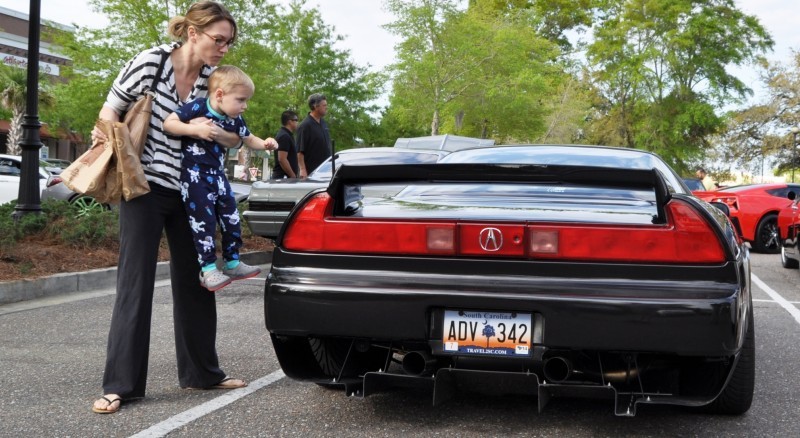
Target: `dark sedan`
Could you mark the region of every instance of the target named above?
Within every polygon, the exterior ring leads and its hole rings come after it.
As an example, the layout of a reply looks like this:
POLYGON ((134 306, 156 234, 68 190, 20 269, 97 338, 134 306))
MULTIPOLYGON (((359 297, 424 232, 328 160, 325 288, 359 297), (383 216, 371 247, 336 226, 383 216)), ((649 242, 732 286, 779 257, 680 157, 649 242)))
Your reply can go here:
POLYGON ((739 242, 727 216, 691 194, 675 172, 656 155, 640 150, 584 146, 504 146, 455 152, 434 165, 342 166, 327 189, 314 190, 295 207, 277 241, 265 293, 266 324, 283 372, 295 379, 344 388, 349 395, 366 396, 393 388, 430 389, 435 405, 462 391, 538 396, 540 411, 551 397, 585 397, 613 399, 616 415, 634 415, 639 404, 681 405, 711 413, 742 414, 749 409, 754 392, 755 353, 748 249, 739 242), (386 184, 401 184, 406 187, 393 197, 369 197, 366 190, 386 184))

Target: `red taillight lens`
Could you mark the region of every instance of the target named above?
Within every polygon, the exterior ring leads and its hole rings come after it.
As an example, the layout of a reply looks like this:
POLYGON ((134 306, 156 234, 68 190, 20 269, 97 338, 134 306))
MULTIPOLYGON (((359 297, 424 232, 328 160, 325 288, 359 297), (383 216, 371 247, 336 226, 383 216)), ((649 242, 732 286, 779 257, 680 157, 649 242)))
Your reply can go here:
POLYGON ((722 245, 713 229, 699 213, 687 203, 677 200, 670 201, 665 208, 669 219, 668 225, 634 225, 473 223, 449 221, 422 221, 387 219, 331 218, 332 205, 331 198, 323 192, 315 196, 297 213, 289 225, 283 239, 285 249, 299 251, 368 254, 419 255, 451 255, 607 262, 650 263, 724 263, 725 255, 722 245))
POLYGON ((531 245, 531 257, 540 258, 568 259, 579 261, 598 261, 644 263, 721 263, 725 261, 725 255, 721 243, 709 224, 690 205, 677 201, 672 201, 666 207, 670 220, 667 226, 638 226, 566 225, 552 226, 532 225, 528 227, 531 245), (542 252, 540 248, 547 248, 552 251, 552 255, 542 252), (541 245, 541 241, 552 241, 554 244, 541 245), (551 236, 557 233, 557 237, 549 237, 549 240, 537 236, 551 236), (540 252, 534 252, 534 248, 540 252))
POLYGON ((62 183, 63 180, 60 177, 56 176, 52 176, 47 183, 47 187, 51 187, 57 184, 62 183))
POLYGON ((726 204, 731 212, 732 213, 738 210, 738 198, 735 196, 716 196, 712 198, 707 202, 717 202, 726 204))
POLYGON ((329 217, 332 209, 332 199, 325 193, 321 193, 312 198, 296 215, 288 227, 283 240, 284 247, 290 250, 333 252, 349 252, 373 254, 421 255, 438 254, 455 254, 455 223, 432 221, 427 222, 388 220, 338 219, 329 217))

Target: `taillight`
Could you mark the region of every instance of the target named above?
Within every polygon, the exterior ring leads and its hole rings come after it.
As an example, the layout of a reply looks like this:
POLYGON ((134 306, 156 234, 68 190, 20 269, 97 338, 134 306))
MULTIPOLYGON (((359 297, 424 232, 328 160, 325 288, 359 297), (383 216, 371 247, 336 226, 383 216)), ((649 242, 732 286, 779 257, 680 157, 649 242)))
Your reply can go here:
POLYGON ((666 205, 669 222, 666 226, 619 226, 558 224, 560 225, 530 225, 528 229, 531 258, 542 258, 565 259, 580 261, 600 261, 641 263, 645 262, 664 263, 720 263, 725 261, 725 255, 719 239, 710 226, 695 209, 683 202, 673 200, 666 205))
POLYGON ((311 198, 292 219, 283 238, 283 247, 296 251, 401 255, 450 255, 606 262, 651 263, 723 263, 725 259, 723 247, 713 229, 695 209, 683 201, 673 200, 667 204, 666 211, 669 218, 667 225, 614 225, 559 223, 484 223, 449 220, 418 220, 339 218, 332 217, 332 200, 325 192, 311 198))
POLYGON ((738 200, 737 196, 715 196, 707 202, 716 202, 726 204, 731 212, 738 211, 738 200))
POLYGON ((283 238, 283 244, 287 249, 294 250, 328 252, 356 252, 360 253, 409 255, 414 254, 454 254, 455 246, 455 223, 432 221, 369 220, 344 218, 340 219, 329 217, 332 210, 332 200, 327 193, 320 193, 307 202, 293 218, 283 238))
POLYGON ((56 176, 52 176, 48 181, 46 186, 49 187, 51 187, 57 184, 62 183, 63 180, 60 177, 56 176))

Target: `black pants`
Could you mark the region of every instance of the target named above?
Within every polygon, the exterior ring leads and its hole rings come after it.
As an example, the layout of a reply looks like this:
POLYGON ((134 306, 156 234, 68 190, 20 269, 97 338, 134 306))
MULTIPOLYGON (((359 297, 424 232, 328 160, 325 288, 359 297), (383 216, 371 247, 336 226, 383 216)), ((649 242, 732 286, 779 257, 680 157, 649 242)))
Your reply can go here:
POLYGON ((216 384, 226 376, 219 367, 216 349, 216 318, 215 295, 200 286, 198 263, 188 219, 179 193, 151 183, 151 192, 128 202, 122 201, 120 207, 120 252, 117 283, 117 292, 108 341, 106 365, 102 388, 106 394, 118 394, 124 398, 139 398, 145 395, 149 350, 153 295, 158 252, 162 231, 166 231, 170 252, 170 260, 174 325, 179 383, 181 387, 205 388, 216 384))

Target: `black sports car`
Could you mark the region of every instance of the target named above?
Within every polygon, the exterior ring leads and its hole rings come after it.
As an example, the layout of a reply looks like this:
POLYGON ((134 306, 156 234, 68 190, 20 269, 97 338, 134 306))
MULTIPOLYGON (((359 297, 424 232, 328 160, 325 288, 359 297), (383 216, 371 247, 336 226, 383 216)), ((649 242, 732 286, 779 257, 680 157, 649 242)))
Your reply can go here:
POLYGON ((617 415, 634 415, 639 403, 682 405, 713 413, 740 414, 749 410, 753 395, 755 359, 749 257, 724 213, 692 195, 675 172, 654 154, 638 150, 585 146, 503 146, 454 152, 436 165, 341 166, 328 188, 312 192, 297 205, 277 240, 265 293, 266 324, 283 371, 292 378, 345 388, 348 394, 365 396, 393 387, 431 388, 435 405, 462 390, 499 394, 520 393, 538 396, 540 411, 552 396, 613 398, 617 415), (363 189, 383 184, 405 184, 406 188, 389 198, 363 197, 363 189))

